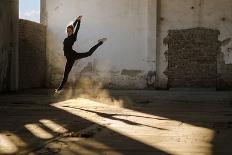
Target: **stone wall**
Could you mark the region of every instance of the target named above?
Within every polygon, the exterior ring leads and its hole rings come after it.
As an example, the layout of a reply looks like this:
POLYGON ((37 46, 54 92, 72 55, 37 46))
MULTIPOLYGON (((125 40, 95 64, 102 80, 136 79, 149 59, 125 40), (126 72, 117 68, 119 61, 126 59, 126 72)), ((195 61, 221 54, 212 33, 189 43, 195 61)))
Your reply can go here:
POLYGON ((20 89, 33 88, 38 88, 45 87, 46 77, 46 35, 46 28, 44 25, 34 22, 21 19, 19 21, 19 71, 20 69, 19 78, 19 87, 20 89))
POLYGON ((18 53, 18 0, 1 0, 0 3, 0 92, 12 90, 13 91, 17 90, 18 77, 18 68, 17 70, 18 63, 17 59, 18 53))

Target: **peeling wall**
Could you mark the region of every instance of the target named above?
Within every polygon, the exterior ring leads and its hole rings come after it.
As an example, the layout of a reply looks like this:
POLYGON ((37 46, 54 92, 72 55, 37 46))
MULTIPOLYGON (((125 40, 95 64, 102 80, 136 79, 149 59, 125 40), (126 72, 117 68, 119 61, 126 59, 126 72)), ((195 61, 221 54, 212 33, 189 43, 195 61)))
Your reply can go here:
MULTIPOLYGON (((232 15, 231 11, 232 5, 232 1, 230 0, 176 0, 159 0, 158 3, 158 25, 157 52, 157 72, 156 85, 158 88, 165 89, 168 87, 168 76, 165 75, 165 71, 167 71, 168 63, 165 53, 169 48, 163 42, 164 38, 168 35, 168 30, 179 30, 199 27, 203 27, 220 31, 219 40, 221 41, 228 38, 231 38, 232 34, 232 15)), ((229 67, 232 62, 232 53, 227 49, 231 48, 232 42, 231 42, 221 48, 221 52, 223 53, 223 58, 219 52, 217 56, 223 59, 218 62, 218 72, 220 79, 227 83, 231 83, 231 73, 232 71, 230 67, 229 67)))
POLYGON ((26 20, 20 19, 19 22, 19 71, 20 69, 19 76, 19 89, 38 88, 45 87, 46 81, 45 82, 46 74, 46 45, 45 41, 46 33, 46 28, 44 25, 34 22, 26 20))
POLYGON ((83 19, 78 36, 78 40, 73 48, 79 52, 87 52, 101 37, 107 37, 108 41, 96 51, 92 57, 84 59, 75 64, 70 76, 70 81, 76 81, 82 76, 89 77, 98 81, 105 87, 116 88, 121 88, 142 89, 147 87, 147 75, 149 71, 155 72, 156 68, 156 51, 156 0, 69 0, 68 2, 65 0, 49 0, 45 1, 42 1, 42 22, 47 25, 47 60, 48 64, 47 79, 48 79, 47 83, 49 87, 56 87, 61 80, 65 63, 65 59, 63 55, 62 46, 63 39, 66 37, 65 28, 69 22, 76 19, 78 15, 83 15, 83 19), (95 70, 88 70, 83 73, 84 69, 89 67, 90 62, 95 68, 95 70), (138 74, 132 74, 133 72, 139 70, 138 74))
POLYGON ((18 53, 18 6, 18 0, 1 0, 0 3, 0 92, 5 91, 13 90, 13 91, 17 90, 18 78, 18 68, 17 70, 18 63, 17 59, 18 53))

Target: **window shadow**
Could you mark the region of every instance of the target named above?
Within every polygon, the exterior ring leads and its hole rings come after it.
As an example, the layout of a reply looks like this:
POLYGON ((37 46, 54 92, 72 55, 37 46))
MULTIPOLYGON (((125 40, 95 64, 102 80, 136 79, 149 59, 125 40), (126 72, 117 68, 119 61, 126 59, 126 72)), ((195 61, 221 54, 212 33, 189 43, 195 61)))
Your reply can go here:
MULTIPOLYGON (((54 138, 62 135, 57 131, 53 130, 47 126, 42 123, 41 124, 41 120, 49 120, 62 127, 66 129, 66 132, 77 132, 90 126, 95 123, 55 107, 51 106, 51 104, 64 101, 63 99, 48 95, 47 92, 38 93, 36 92, 28 93, 25 92, 17 94, 9 94, 1 95, 0 98, 1 103, 0 106, 0 123, 1 125, 0 130, 0 134, 5 134, 7 138, 13 142, 18 148, 18 152, 11 152, 14 154, 25 153, 27 149, 39 148, 43 146, 43 144, 52 139, 49 135, 54 138), (37 133, 33 132, 33 128, 40 129, 42 133, 38 132, 37 133), (14 136, 21 140, 19 141, 15 140, 14 136), (26 145, 22 145, 23 142, 26 145)), ((133 154, 141 154, 144 150, 145 154, 151 154, 168 155, 169 153, 163 151, 157 148, 152 147, 146 144, 116 132, 104 126, 99 125, 106 131, 117 136, 116 142, 123 142, 123 145, 118 146, 110 140, 95 138, 95 141, 99 142, 105 145, 115 151, 122 154, 126 154, 134 152, 133 154)), ((104 150, 99 150, 99 148, 94 148, 93 145, 76 143, 75 144, 78 149, 80 147, 92 151, 92 152, 97 151, 104 154, 104 150)), ((113 115, 101 113, 97 114, 113 119, 113 115)), ((126 120, 118 119, 119 121, 123 121, 130 124, 135 125, 142 125, 140 124, 133 124, 133 122, 126 122, 126 120)), ((67 150, 75 154, 79 154, 78 150, 67 150)))
MULTIPOLYGON (((123 106, 128 109, 164 118, 148 117, 147 118, 155 120, 175 120, 180 122, 180 125, 187 124, 212 130, 214 132, 214 136, 210 143, 213 145, 211 150, 213 155, 221 154, 226 155, 231 153, 232 123, 232 92, 193 92, 141 91, 127 91, 107 90, 108 96, 111 100, 123 100, 123 106)), ((50 133, 54 137, 61 135, 40 123, 42 119, 50 120, 63 127, 69 132, 75 132, 88 127, 96 123, 52 106, 51 104, 77 98, 80 94, 78 95, 74 93, 68 97, 59 96, 57 97, 52 96, 50 91, 45 90, 43 91, 36 91, 24 92, 16 94, 6 94, 0 96, 0 119, 0 133, 9 133, 8 138, 11 139, 11 133, 19 137, 27 146, 18 147, 22 150, 39 146, 50 139, 43 139, 33 134, 24 126, 27 124, 36 124, 46 132, 50 133)), ((139 154, 142 153, 138 151, 145 150, 148 154, 161 154, 168 155, 169 153, 153 147, 139 141, 126 136, 103 126, 99 125, 108 132, 117 136, 118 142, 126 142, 125 146, 115 146, 109 136, 109 140, 103 139, 96 137, 95 140, 109 147, 122 154, 128 154, 128 150, 125 148, 133 146, 133 150, 139 154)), ((123 122, 129 125, 142 126, 146 125, 142 123, 137 123, 118 117, 122 116, 145 117, 137 115, 108 113, 90 110, 85 108, 80 108, 73 106, 66 107, 97 114, 98 116, 118 121, 123 122)), ((95 151, 99 149, 85 143, 75 143, 76 146, 90 150, 95 151)), ((102 101, 102 99, 98 99, 97 94, 92 94, 87 98, 96 101, 102 101)), ((153 126, 147 126, 155 129, 166 130, 166 129, 153 126)), ((69 150, 76 154, 78 154, 78 150, 69 150)))

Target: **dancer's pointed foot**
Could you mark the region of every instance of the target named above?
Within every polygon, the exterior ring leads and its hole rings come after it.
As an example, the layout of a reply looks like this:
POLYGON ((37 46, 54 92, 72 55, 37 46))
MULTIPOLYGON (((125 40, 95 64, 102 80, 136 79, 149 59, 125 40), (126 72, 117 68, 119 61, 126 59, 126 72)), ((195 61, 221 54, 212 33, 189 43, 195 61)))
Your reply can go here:
POLYGON ((55 95, 59 95, 63 92, 61 91, 63 90, 55 89, 54 93, 55 91, 55 95))
POLYGON ((107 38, 101 38, 103 39, 99 39, 98 42, 102 42, 103 43, 107 41, 107 38))

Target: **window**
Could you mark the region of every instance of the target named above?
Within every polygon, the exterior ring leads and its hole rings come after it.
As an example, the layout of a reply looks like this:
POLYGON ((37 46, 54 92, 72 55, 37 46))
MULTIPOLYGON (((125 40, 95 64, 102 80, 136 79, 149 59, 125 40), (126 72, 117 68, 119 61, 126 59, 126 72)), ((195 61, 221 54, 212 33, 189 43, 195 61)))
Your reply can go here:
POLYGON ((40 23, 40 0, 19 0, 19 17, 20 19, 24 19, 40 23))

